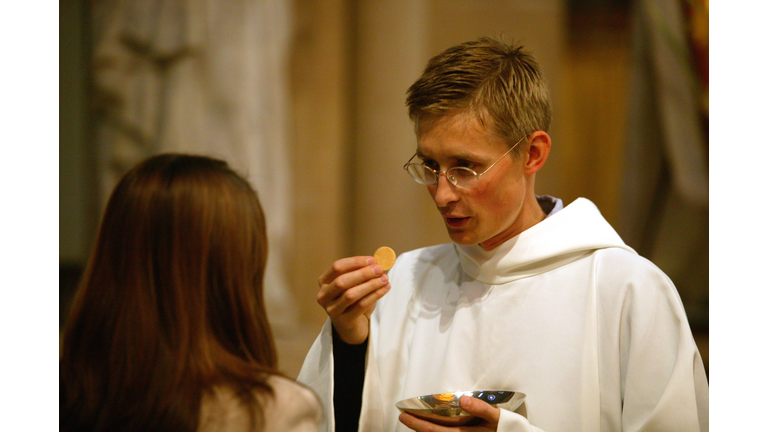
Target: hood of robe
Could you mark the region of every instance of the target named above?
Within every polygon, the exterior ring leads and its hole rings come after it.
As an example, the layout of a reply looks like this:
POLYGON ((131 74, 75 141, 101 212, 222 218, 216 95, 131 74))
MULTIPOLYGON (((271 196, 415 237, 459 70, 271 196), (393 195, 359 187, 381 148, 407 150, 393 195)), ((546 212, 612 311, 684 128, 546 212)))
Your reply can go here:
POLYGON ((469 246, 455 245, 463 271, 472 278, 487 284, 502 284, 537 275, 565 265, 599 249, 617 247, 636 253, 625 244, 617 233, 603 217, 595 205, 587 199, 579 198, 573 202, 517 236, 509 240, 492 250, 487 251, 478 245, 469 246))

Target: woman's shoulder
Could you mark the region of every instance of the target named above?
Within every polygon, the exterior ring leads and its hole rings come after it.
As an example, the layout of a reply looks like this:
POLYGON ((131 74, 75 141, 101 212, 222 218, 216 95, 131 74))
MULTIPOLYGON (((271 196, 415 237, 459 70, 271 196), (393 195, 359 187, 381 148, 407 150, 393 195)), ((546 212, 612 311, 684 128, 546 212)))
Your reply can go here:
POLYGON ((277 375, 272 375, 268 380, 269 385, 273 388, 274 396, 270 401, 266 402, 278 406, 282 404, 286 404, 290 406, 299 404, 317 408, 321 408, 319 399, 314 392, 308 387, 291 379, 277 375))
POLYGON ((290 431, 313 432, 318 430, 323 416, 323 409, 320 401, 316 394, 309 388, 293 380, 273 374, 268 381, 274 392, 272 397, 264 404, 265 424, 264 431, 290 431))
MULTIPOLYGON (((272 375, 266 380, 272 389, 272 394, 258 392, 254 394, 256 403, 260 406, 262 425, 261 431, 282 431, 313 432, 317 431, 323 415, 322 405, 312 390, 290 379, 280 376, 272 375)), ((203 399, 199 432, 239 432, 252 431, 250 419, 255 407, 245 407, 230 388, 216 388, 212 394, 203 399)))

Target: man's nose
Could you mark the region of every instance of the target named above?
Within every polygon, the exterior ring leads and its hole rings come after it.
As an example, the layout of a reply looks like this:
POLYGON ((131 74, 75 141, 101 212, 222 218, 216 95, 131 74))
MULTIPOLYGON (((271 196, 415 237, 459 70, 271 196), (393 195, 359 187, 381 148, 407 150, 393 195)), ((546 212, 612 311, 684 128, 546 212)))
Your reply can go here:
POLYGON ((444 173, 442 173, 437 177, 437 182, 433 187, 434 189, 433 198, 437 206, 443 207, 458 200, 458 195, 456 191, 456 186, 450 183, 444 173))

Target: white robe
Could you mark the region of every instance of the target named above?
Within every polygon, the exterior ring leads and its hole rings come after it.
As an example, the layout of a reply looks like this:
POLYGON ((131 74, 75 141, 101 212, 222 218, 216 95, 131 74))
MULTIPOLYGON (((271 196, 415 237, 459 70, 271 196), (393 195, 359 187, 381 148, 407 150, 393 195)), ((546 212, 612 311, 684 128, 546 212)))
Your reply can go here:
MULTIPOLYGON (((408 431, 398 420, 397 400, 425 394, 480 389, 509 389, 527 394, 524 415, 503 410, 498 431, 708 431, 708 385, 703 364, 689 327, 681 301, 671 281, 658 268, 626 246, 590 201, 582 198, 493 250, 446 244, 403 253, 389 272, 392 290, 378 302, 370 324, 360 431, 408 431)), ((315 389, 326 407, 327 431, 333 431, 333 357, 331 327, 329 320, 308 354, 298 380, 315 389)))

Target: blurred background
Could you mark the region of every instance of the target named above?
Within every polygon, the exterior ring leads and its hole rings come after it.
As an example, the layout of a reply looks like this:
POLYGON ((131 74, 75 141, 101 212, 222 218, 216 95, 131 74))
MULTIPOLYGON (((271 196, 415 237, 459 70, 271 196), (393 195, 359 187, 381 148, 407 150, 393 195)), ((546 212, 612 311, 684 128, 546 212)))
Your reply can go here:
POLYGON ((707 368, 709 323, 708 0, 228 0, 60 1, 59 17, 59 229, 60 325, 64 324, 72 295, 89 253, 106 199, 123 172, 144 158, 161 151, 201 153, 225 159, 255 185, 266 211, 271 251, 266 286, 269 313, 278 345, 281 369, 295 377, 326 316, 316 302, 317 278, 339 257, 372 253, 384 244, 399 252, 449 241, 443 225, 426 191, 412 182, 400 167, 414 152, 416 143, 404 103, 406 89, 419 76, 428 59, 449 46, 482 36, 498 36, 523 45, 538 59, 549 83, 553 99, 552 152, 546 166, 537 176, 536 193, 561 197, 566 205, 578 197, 590 198, 631 247, 658 265, 676 283, 707 368))

